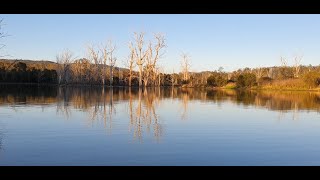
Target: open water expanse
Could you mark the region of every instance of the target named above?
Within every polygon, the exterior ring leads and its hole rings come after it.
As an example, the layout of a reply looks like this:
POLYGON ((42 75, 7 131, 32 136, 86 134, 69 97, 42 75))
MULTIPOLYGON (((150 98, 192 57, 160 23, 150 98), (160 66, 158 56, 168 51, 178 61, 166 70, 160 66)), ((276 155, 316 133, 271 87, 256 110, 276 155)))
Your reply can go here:
POLYGON ((142 89, 134 88, 70 87, 42 86, 2 85, 0 89, 0 165, 154 165, 320 165, 320 92, 286 91, 251 91, 217 90, 170 88, 152 88, 142 89))

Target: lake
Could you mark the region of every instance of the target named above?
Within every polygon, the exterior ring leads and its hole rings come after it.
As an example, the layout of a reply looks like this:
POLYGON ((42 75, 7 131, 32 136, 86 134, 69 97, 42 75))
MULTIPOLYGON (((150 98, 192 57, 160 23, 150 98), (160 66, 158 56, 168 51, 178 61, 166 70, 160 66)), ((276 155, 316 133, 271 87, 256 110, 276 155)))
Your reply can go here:
POLYGON ((0 85, 0 165, 140 165, 270 165, 320 165, 320 92, 286 91, 251 91, 217 90, 170 88, 152 88, 142 89, 134 88, 70 87, 14 85, 0 85))

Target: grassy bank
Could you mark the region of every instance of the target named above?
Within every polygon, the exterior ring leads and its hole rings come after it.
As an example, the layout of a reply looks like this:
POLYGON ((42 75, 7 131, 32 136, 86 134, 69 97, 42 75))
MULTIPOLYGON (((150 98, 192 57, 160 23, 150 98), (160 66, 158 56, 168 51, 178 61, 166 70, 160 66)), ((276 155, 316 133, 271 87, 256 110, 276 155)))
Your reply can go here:
POLYGON ((268 83, 263 83, 258 86, 252 87, 251 89, 271 90, 282 90, 299 91, 319 91, 320 89, 319 87, 312 87, 306 83, 306 82, 301 79, 286 79, 284 80, 274 80, 268 83))
POLYGON ((320 91, 320 88, 310 88, 312 89, 306 88, 290 87, 284 87, 268 86, 255 86, 257 87, 252 87, 247 89, 256 90, 271 90, 286 91, 320 91))
POLYGON ((228 83, 227 85, 220 87, 214 87, 210 86, 207 88, 212 89, 228 89, 247 90, 268 90, 287 91, 320 91, 320 87, 311 87, 304 82, 303 80, 299 79, 287 79, 285 80, 275 80, 265 83, 260 83, 258 86, 257 84, 253 86, 249 87, 240 87, 235 83, 228 83))

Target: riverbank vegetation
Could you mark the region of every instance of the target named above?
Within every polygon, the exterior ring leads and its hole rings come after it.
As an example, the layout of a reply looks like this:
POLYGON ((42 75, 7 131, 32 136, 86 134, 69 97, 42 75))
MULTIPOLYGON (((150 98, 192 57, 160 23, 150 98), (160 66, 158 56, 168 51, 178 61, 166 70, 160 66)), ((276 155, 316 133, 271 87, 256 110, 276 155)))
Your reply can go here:
MULTIPOLYGON (((175 73, 164 73, 150 68, 148 78, 144 76, 144 68, 142 68, 141 79, 142 86, 170 86, 193 87, 211 88, 242 89, 246 88, 255 89, 286 90, 318 90, 320 82, 320 66, 310 66, 300 65, 299 73, 295 73, 296 68, 291 66, 280 66, 257 68, 247 68, 241 69, 231 72, 225 72, 221 67, 219 70, 198 72, 185 71, 186 68, 182 68, 181 72, 175 73)), ((0 83, 28 83, 49 84, 72 85, 100 85, 111 86, 110 81, 115 86, 139 86, 139 72, 132 68, 134 64, 131 60, 127 61, 130 68, 122 68, 102 64, 94 64, 86 58, 83 58, 60 64, 55 62, 47 61, 15 60, 0 59, 0 83)))
POLYGON ((127 45, 128 54, 126 59, 119 60, 116 55, 118 48, 114 42, 109 39, 106 43, 90 44, 85 47, 86 57, 76 59, 71 51, 67 49, 56 55, 56 62, 48 61, 41 61, 0 59, 0 83, 26 83, 66 85, 79 85, 122 86, 133 86, 146 87, 169 86, 194 87, 206 88, 247 89, 266 89, 289 90, 319 90, 320 80, 320 66, 302 65, 302 55, 296 55, 293 59, 293 63, 288 61, 286 57, 280 57, 280 65, 271 67, 242 68, 231 72, 224 71, 222 67, 218 67, 217 70, 197 72, 192 72, 191 61, 190 55, 186 53, 181 53, 181 58, 176 60, 181 62, 181 68, 174 70, 170 73, 164 73, 164 67, 159 65, 159 61, 161 61, 167 46, 165 36, 160 33, 155 33, 149 40, 144 32, 134 32, 132 38, 127 45))
MULTIPOLYGON (((183 87, 224 88, 229 89, 240 88, 280 90, 319 90, 320 78, 320 66, 310 66, 300 65, 298 74, 296 68, 291 66, 282 66, 251 68, 238 69, 232 72, 225 72, 221 67, 219 70, 198 72, 192 72, 184 70, 191 67, 182 67, 181 72, 169 74, 150 68, 148 77, 144 77, 146 67, 142 68, 141 79, 142 86, 179 86, 183 87)), ((113 65, 111 66, 104 64, 94 64, 85 58, 65 62, 60 64, 55 62, 47 61, 15 60, 0 59, 0 83, 27 83, 73 85, 105 85, 110 86, 112 81, 112 86, 139 86, 139 71, 133 69, 135 63, 129 59, 127 63, 130 68, 120 68, 113 65)), ((183 56, 183 65, 190 66, 185 61, 186 56, 183 56)))

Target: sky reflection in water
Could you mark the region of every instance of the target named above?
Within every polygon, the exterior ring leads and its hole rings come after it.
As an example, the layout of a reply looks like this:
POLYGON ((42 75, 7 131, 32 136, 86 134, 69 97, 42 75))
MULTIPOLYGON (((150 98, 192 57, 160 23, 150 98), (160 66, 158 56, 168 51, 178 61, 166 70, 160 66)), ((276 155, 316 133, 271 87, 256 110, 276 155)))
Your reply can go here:
POLYGON ((319 114, 320 108, 320 92, 260 91, 245 91, 223 90, 218 91, 174 88, 151 88, 147 89, 127 88, 70 87, 64 88, 37 86, 0 86, 0 134, 1 140, 0 165, 320 165, 320 130, 319 114))

